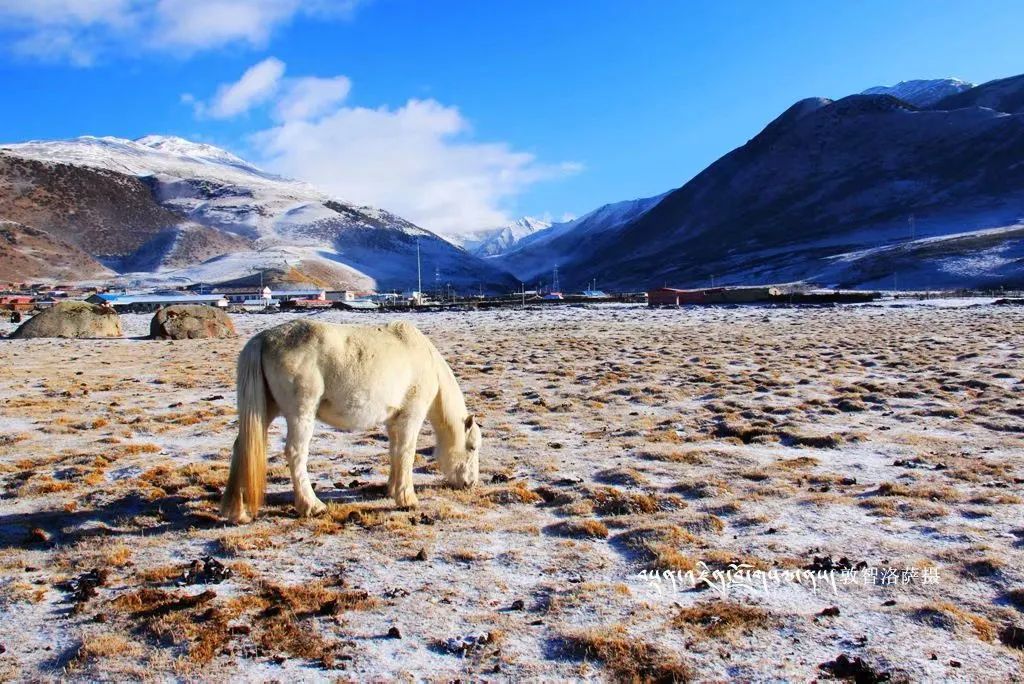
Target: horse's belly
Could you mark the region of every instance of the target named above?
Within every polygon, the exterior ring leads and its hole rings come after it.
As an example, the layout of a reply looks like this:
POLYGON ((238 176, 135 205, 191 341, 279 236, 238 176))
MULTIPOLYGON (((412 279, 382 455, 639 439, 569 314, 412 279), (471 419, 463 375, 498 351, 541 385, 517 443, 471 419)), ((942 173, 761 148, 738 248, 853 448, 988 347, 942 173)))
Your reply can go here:
POLYGON ((353 397, 340 402, 323 402, 318 411, 318 418, 325 423, 340 429, 354 431, 371 429, 386 421, 390 416, 393 410, 378 402, 368 401, 361 401, 357 398, 353 397))

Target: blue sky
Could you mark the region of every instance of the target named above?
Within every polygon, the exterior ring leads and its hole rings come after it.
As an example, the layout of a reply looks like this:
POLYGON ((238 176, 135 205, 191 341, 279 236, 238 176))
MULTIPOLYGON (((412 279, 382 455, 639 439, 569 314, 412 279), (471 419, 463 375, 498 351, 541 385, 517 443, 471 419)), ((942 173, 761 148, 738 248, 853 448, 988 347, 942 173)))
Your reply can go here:
POLYGON ((149 133, 174 134, 219 144, 276 171, 305 178, 349 200, 381 205, 440 232, 465 230, 525 214, 578 215, 607 202, 657 194, 680 185, 724 153, 745 142, 794 101, 807 96, 837 97, 905 79, 953 76, 977 83, 1024 72, 1024 2, 711 2, 566 0, 505 2, 376 0, 39 0, 33 3, 0 0, 0 76, 7 102, 0 110, 0 138, 6 141, 94 134, 134 138, 149 133))

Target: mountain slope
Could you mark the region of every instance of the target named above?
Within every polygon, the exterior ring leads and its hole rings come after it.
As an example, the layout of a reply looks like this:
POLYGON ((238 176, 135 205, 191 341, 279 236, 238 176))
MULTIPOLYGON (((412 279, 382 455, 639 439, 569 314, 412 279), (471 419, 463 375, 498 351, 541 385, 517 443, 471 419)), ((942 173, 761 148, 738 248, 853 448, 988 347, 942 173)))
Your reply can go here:
POLYGON ((108 277, 114 274, 78 247, 55 238, 46 232, 12 221, 0 220, 0 283, 15 283, 53 279, 61 281, 69 281, 108 277))
POLYGON ((0 217, 20 221, 81 247, 132 281, 184 283, 197 279, 240 277, 256 268, 305 267, 338 277, 340 286, 408 289, 415 286, 416 244, 420 244, 424 270, 438 268, 456 286, 504 290, 514 282, 509 275, 399 217, 377 208, 356 206, 326 195, 307 184, 270 174, 219 148, 172 137, 150 136, 136 140, 88 137, 59 141, 40 141, 0 146, 0 217))
POLYGON ((1014 110, 1024 93, 1024 77, 985 84, 945 99, 926 111, 887 95, 855 95, 836 101, 813 98, 796 103, 749 142, 727 154, 643 214, 612 231, 582 242, 559 267, 564 282, 578 288, 595 275, 608 288, 631 289, 667 284, 679 286, 730 283, 809 281, 850 287, 905 286, 987 286, 1024 284, 1020 230, 1024 215, 1024 115, 1014 110))
POLYGON ((947 97, 963 92, 972 88, 972 84, 955 78, 903 81, 893 86, 878 86, 866 89, 860 94, 871 95, 890 95, 921 108, 926 108, 947 97))
POLYGON ((957 94, 951 95, 934 104, 932 109, 947 110, 969 107, 983 107, 1006 113, 1019 114, 1024 113, 1024 75, 1017 76, 991 81, 957 94))
MULTIPOLYGON (((525 282, 531 282, 550 273, 554 266, 564 261, 572 261, 575 252, 604 234, 612 231, 647 212, 666 195, 660 195, 655 197, 623 201, 605 205, 571 221, 554 224, 546 230, 534 233, 519 240, 512 248, 494 258, 495 263, 525 282)), ((577 282, 582 278, 587 280, 599 274, 588 271, 584 274, 576 274, 577 282)))

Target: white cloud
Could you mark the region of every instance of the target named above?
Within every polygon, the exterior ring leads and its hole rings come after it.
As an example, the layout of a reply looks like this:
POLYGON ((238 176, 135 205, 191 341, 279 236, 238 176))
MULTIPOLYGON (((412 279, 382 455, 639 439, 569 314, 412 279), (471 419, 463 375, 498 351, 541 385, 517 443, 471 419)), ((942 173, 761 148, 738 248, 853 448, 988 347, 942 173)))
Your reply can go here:
POLYGON ((136 0, 35 0, 29 3, 22 0, 0 0, 0 28, 11 34, 9 49, 18 55, 45 61, 66 61, 76 66, 90 66, 94 61, 100 45, 109 36, 124 36, 133 32, 137 26, 136 0))
POLYGON ((160 44, 189 49, 202 49, 235 42, 243 42, 258 47, 265 45, 272 31, 292 18, 300 8, 301 0, 158 0, 155 9, 155 17, 160 28, 155 37, 160 44))
POLYGON ((353 84, 345 76, 283 78, 287 65, 272 56, 249 68, 237 82, 221 85, 208 104, 198 100, 191 94, 182 94, 182 102, 194 107, 198 115, 227 118, 263 107, 276 123, 249 136, 260 164, 278 173, 312 183, 342 200, 384 208, 436 232, 457 233, 510 223, 507 207, 531 185, 579 172, 579 163, 543 164, 532 153, 517 151, 504 142, 482 142, 472 139, 470 125, 458 109, 432 100, 410 99, 401 107, 366 108, 344 104, 353 84))
POLYGON ((283 174, 306 180, 341 198, 387 209, 437 232, 457 233, 505 223, 511 219, 504 206, 534 183, 576 173, 581 167, 574 163, 542 164, 530 153, 516 151, 504 142, 476 142, 469 138, 469 124, 457 109, 431 100, 412 100, 398 108, 339 107, 315 120, 291 119, 254 135, 252 141, 268 167, 283 174))
POLYGON ((255 47, 263 47, 275 32, 299 16, 311 16, 320 19, 348 18, 362 0, 0 0, 0 29, 8 35, 10 48, 19 55, 49 60, 65 60, 80 66, 88 66, 105 54, 136 53, 140 47, 182 55, 239 43, 255 47))
POLYGON ((326 113, 346 99, 351 88, 351 82, 345 75, 331 78, 305 77, 292 80, 277 104, 275 115, 281 121, 312 119, 326 113))
POLYGON ((23 25, 64 26, 100 24, 122 25, 131 23, 134 7, 139 3, 135 0, 33 0, 29 2, 22 0, 0 0, 0 20, 23 25))
POLYGON ((246 112, 255 106, 264 103, 273 96, 279 87, 286 68, 283 62, 273 57, 269 57, 247 69, 238 81, 220 86, 216 94, 208 106, 198 105, 197 111, 216 118, 229 118, 246 112))

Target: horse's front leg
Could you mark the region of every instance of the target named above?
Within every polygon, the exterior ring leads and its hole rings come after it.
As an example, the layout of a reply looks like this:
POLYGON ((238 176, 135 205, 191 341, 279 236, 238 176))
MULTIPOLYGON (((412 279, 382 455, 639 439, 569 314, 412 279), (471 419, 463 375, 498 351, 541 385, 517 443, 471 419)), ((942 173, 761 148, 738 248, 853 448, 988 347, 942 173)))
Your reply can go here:
POLYGON ((388 429, 390 460, 390 471, 388 483, 388 493, 400 508, 413 508, 419 504, 414 490, 412 474, 417 438, 425 416, 416 416, 398 415, 388 423, 388 429))
POLYGON ((315 414, 303 414, 293 419, 288 420, 285 453, 290 470, 294 493, 294 505, 299 515, 305 517, 316 515, 325 511, 326 507, 317 497, 311 485, 307 469, 308 453, 315 423, 315 414))

